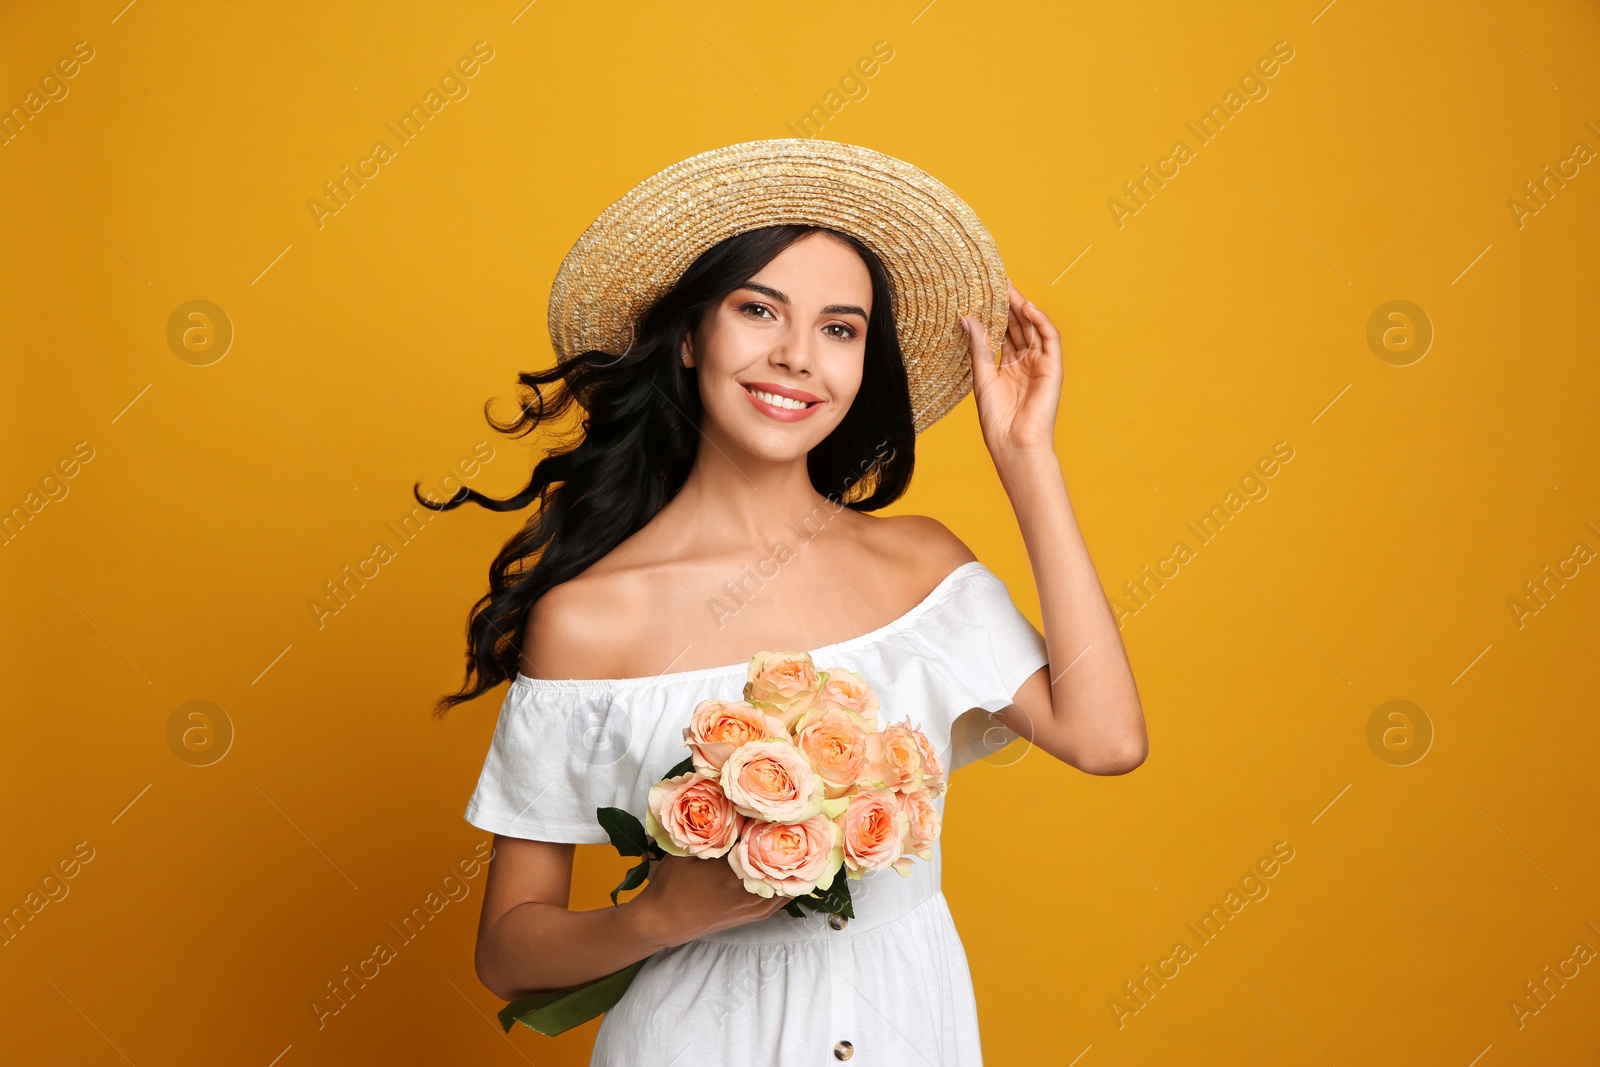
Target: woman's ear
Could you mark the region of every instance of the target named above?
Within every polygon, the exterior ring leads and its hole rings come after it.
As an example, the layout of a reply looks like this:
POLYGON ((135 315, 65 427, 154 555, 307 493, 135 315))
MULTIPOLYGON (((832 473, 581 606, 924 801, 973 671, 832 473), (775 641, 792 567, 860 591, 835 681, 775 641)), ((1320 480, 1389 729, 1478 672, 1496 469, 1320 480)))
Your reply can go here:
POLYGON ((681 346, 680 356, 683 367, 692 367, 692 336, 686 335, 681 346))

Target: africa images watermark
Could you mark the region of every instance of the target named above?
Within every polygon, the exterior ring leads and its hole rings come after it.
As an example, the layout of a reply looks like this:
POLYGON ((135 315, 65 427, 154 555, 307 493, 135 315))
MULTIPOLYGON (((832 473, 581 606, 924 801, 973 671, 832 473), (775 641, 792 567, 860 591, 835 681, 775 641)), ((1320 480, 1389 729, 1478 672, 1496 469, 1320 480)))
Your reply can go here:
POLYGON ((33 923, 49 904, 64 901, 71 892, 69 882, 79 874, 83 866, 95 859, 96 851, 86 839, 77 843, 72 853, 60 859, 39 881, 39 889, 28 891, 21 902, 0 918, 0 947, 8 947, 29 925, 33 923))
MULTIPOLYGON (((1554 173, 1550 164, 1543 165, 1540 176, 1524 182, 1525 199, 1514 197, 1507 199, 1507 207, 1519 231, 1525 227, 1527 219, 1540 213, 1567 183, 1579 176, 1583 167, 1596 158, 1597 153, 1585 140, 1576 139, 1567 157, 1559 159, 1554 165, 1554 173)), ((1586 121, 1585 127, 1600 136, 1600 128, 1592 121, 1586 121)))
MULTIPOLYGON (((1582 968, 1597 958, 1596 950, 1585 940, 1577 940, 1569 956, 1557 961, 1554 972, 1549 964, 1544 965, 1538 980, 1525 980, 1523 984, 1525 993, 1508 999, 1508 1005, 1519 1030, 1525 1029, 1528 1019, 1538 1016, 1570 981, 1578 977, 1582 968)), ((1600 927, 1596 927, 1593 922, 1586 922, 1590 929, 1600 934, 1600 927)))
POLYGON ((54 470, 48 470, 38 481, 38 490, 30 489, 19 502, 0 514, 0 547, 9 546, 50 503, 64 501, 71 492, 69 481, 77 476, 83 466, 95 459, 96 451, 86 439, 74 444, 71 454, 58 458, 54 470))
POLYGON ((1184 125, 1195 136, 1196 148, 1180 137, 1173 145, 1167 156, 1142 167, 1142 175, 1124 182, 1123 188, 1129 203, 1115 196, 1107 199, 1107 206, 1112 220, 1120 231, 1125 227, 1127 219, 1142 211, 1166 183, 1180 175, 1182 167, 1198 157, 1198 148, 1211 143, 1251 102, 1264 100, 1271 92, 1267 82, 1279 73, 1281 66, 1293 60, 1296 53, 1285 39, 1274 43, 1270 54, 1261 57, 1238 80, 1239 89, 1230 89, 1219 104, 1215 104, 1195 122, 1186 121, 1184 125))
POLYGON ((1145 1010, 1158 992, 1182 973, 1181 969, 1198 958, 1198 948, 1211 944, 1250 903, 1263 901, 1271 891, 1267 881, 1275 877, 1295 856, 1295 850, 1285 839, 1275 843, 1270 854, 1259 859, 1238 881, 1238 890, 1230 889, 1220 903, 1216 903, 1195 922, 1185 922, 1185 927, 1194 938, 1196 947, 1191 947, 1186 939, 1180 938, 1173 944, 1167 956, 1157 961, 1154 967, 1146 963, 1139 978, 1124 982, 1125 998, 1121 995, 1108 998, 1108 1007, 1120 1030, 1125 1028, 1127 1019, 1145 1010))
MULTIPOLYGON (((327 620, 340 614, 366 585, 381 574, 383 568, 398 558, 399 550, 412 543, 441 512, 413 505, 409 513, 385 524, 386 533, 393 536, 393 545, 387 536, 375 541, 369 554, 352 564, 345 564, 337 577, 324 582, 325 594, 308 598, 307 605, 320 631, 325 628, 327 620)), ((465 487, 462 480, 469 480, 480 474, 483 465, 495 459, 495 450, 487 440, 479 440, 469 456, 462 457, 439 481, 446 492, 445 500, 465 487)), ((441 499, 430 493, 430 499, 441 499)))
POLYGON ((464 100, 471 91, 467 81, 479 73, 482 65, 494 59, 495 51, 485 40, 474 43, 470 56, 463 56, 438 79, 438 88, 429 90, 420 103, 415 103, 394 122, 384 123, 396 142, 394 148, 383 138, 374 142, 368 156, 357 161, 354 172, 349 164, 342 165, 342 176, 324 183, 325 201, 316 197, 308 199, 307 205, 319 230, 324 229, 327 218, 340 213, 366 184, 380 174, 382 167, 397 157, 397 148, 411 143, 450 102, 464 100))
MULTIPOLYGON (((847 507, 842 501, 829 498, 825 505, 819 505, 800 519, 787 521, 786 526, 795 536, 797 548, 782 540, 774 544, 770 553, 755 563, 753 571, 748 563, 742 568, 738 579, 724 582, 723 595, 707 598, 707 607, 719 630, 731 617, 754 601, 768 582, 776 578, 783 566, 793 561, 830 520, 847 507)), ((862 484, 875 477, 882 465, 894 457, 896 451, 883 441, 874 455, 858 464, 861 474, 851 481, 851 487, 862 484)))
POLYGON ((66 99, 70 92, 69 80, 77 76, 81 69, 95 58, 96 52, 87 40, 80 40, 73 45, 72 53, 57 60, 52 70, 48 68, 38 82, 38 89, 31 89, 25 94, 21 103, 0 114, 0 147, 9 146, 31 122, 35 122, 48 105, 53 102, 58 103, 66 99))
POLYGON ((861 56, 852 67, 847 69, 838 81, 838 90, 830 89, 819 103, 814 104, 798 121, 798 127, 786 121, 785 125, 795 136, 814 137, 850 103, 864 100, 871 91, 867 81, 880 73, 882 66, 894 59, 895 49, 885 40, 878 40, 873 46, 870 54, 861 56))
POLYGON ((465 900, 470 894, 470 884, 493 858, 491 840, 485 839, 475 847, 473 856, 461 860, 440 879, 438 889, 430 889, 422 901, 400 920, 400 925, 387 924, 397 934, 398 946, 387 938, 374 944, 371 954, 354 965, 345 965, 337 977, 326 982, 327 997, 320 995, 309 1002, 319 1031, 325 1029, 327 1019, 339 1015, 368 983, 379 977, 384 968, 398 958, 399 950, 413 942, 451 903, 465 900))
MULTIPOLYGON (((1296 454, 1288 441, 1277 441, 1269 455, 1263 455, 1238 479, 1238 490, 1230 489, 1222 499, 1196 520, 1184 524, 1201 547, 1211 543, 1250 502, 1264 500, 1271 490, 1267 480, 1273 478, 1296 454)), ((1120 629, 1125 627, 1126 620, 1142 612, 1165 585, 1181 573, 1181 567, 1197 557, 1197 549, 1181 538, 1174 543, 1168 556, 1142 568, 1143 574, 1138 580, 1125 580, 1122 588, 1127 597, 1107 596, 1120 629)))
MULTIPOLYGON (((1525 629, 1528 620, 1540 614, 1569 582, 1578 577, 1583 567, 1596 558, 1597 552, 1585 541, 1579 538, 1573 544, 1570 554, 1557 560, 1552 571, 1552 564, 1545 564, 1538 576, 1525 580, 1523 593, 1508 599, 1507 606, 1519 630, 1525 629)), ((1585 522, 1589 529, 1600 536, 1600 530, 1592 522, 1585 522)))

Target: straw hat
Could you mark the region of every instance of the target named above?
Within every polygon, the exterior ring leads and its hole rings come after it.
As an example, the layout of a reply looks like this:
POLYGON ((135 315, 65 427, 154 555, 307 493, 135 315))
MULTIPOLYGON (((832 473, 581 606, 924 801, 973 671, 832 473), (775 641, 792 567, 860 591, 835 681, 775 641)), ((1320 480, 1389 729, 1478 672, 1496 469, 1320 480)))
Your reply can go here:
POLYGON ((972 389, 969 346, 958 316, 972 313, 984 324, 994 351, 1001 350, 1008 310, 1007 277, 996 244, 971 208, 940 182, 912 164, 862 146, 805 138, 785 138, 740 143, 693 155, 645 179, 605 209, 569 250, 552 284, 548 323, 555 353, 562 362, 590 349, 620 354, 631 346, 638 317, 703 253, 728 237, 756 228, 786 224, 818 225, 853 235, 881 258, 890 282, 891 302, 909 383, 915 430, 918 434, 949 411, 972 389))

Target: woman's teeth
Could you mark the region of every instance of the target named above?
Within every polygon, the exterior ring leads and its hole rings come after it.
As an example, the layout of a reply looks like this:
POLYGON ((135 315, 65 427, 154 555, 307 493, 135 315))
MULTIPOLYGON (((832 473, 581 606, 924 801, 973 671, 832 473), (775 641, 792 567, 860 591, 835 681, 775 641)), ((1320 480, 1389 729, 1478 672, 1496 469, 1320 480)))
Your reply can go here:
POLYGON ((803 409, 812 405, 808 403, 770 393, 752 389, 747 391, 759 399, 773 406, 788 409, 803 409))

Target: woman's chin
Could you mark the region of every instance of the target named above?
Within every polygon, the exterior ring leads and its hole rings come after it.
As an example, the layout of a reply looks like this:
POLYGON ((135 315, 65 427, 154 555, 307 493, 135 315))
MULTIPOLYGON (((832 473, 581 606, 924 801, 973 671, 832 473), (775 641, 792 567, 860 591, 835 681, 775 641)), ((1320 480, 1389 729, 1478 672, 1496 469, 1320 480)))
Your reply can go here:
POLYGON ((811 450, 826 434, 819 436, 810 426, 803 430, 793 425, 776 425, 771 427, 755 429, 741 428, 739 432, 731 437, 734 446, 754 461, 775 464, 804 461, 811 450))
POLYGON ((816 416, 795 422, 776 420, 753 411, 739 413, 719 427, 722 432, 708 434, 708 438, 724 441, 733 448, 758 461, 776 463, 801 460, 834 429, 832 420, 825 422, 816 416))

